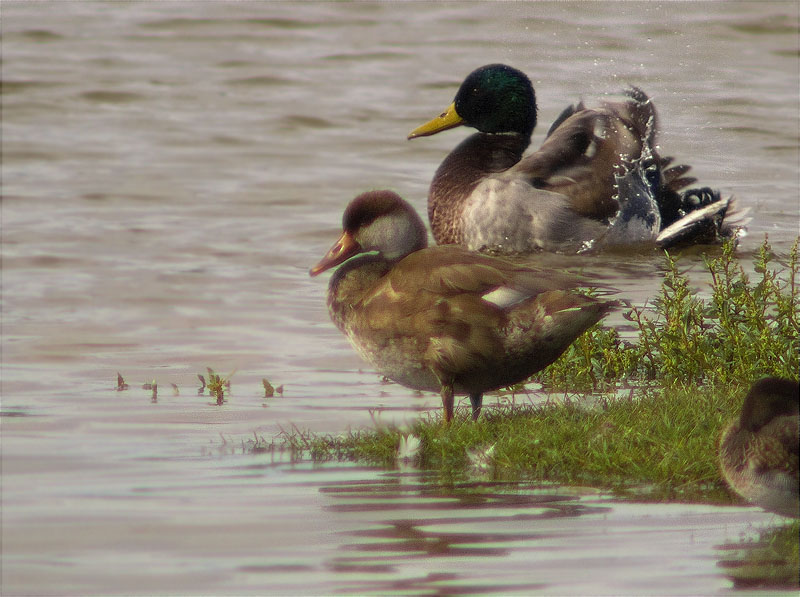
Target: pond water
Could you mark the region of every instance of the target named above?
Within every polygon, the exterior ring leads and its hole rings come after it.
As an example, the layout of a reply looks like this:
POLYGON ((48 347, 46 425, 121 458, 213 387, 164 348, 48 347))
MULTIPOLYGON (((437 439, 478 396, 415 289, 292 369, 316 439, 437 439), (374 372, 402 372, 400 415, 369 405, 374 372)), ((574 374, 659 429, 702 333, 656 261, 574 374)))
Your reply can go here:
MULTIPOLYGON (((2 24, 2 594, 22 594, 641 593, 708 594, 734 586, 719 563, 728 557, 723 548, 781 520, 752 507, 624 503, 587 488, 475 483, 444 487, 423 473, 287 462, 274 454, 251 454, 243 445, 256 434, 267 438, 294 427, 330 433, 382 423, 403 424, 439 406, 439 397, 384 383, 362 363, 327 318, 324 281, 306 273, 336 238, 344 204, 364 189, 392 187, 424 213, 427 187, 436 167, 466 129, 408 143, 406 134, 447 105, 464 76, 479 65, 501 60, 532 76, 541 108, 534 147, 565 104, 635 83, 652 95, 661 114, 663 151, 691 164, 702 183, 736 195, 754 217, 740 250, 746 260, 767 232, 775 251, 785 255, 798 232, 798 3, 625 3, 439 4, 18 2, 5 0, 2 24), (233 379, 232 391, 221 407, 196 391, 207 366, 233 379), (262 379, 285 390, 277 398, 263 399, 262 379), (141 385, 157 381, 158 401, 141 385), (116 392, 118 371, 131 388, 116 392)), ((661 261, 656 255, 545 259, 589 269, 640 305, 659 288, 661 261)), ((699 255, 682 259, 701 293, 708 289, 699 255)))

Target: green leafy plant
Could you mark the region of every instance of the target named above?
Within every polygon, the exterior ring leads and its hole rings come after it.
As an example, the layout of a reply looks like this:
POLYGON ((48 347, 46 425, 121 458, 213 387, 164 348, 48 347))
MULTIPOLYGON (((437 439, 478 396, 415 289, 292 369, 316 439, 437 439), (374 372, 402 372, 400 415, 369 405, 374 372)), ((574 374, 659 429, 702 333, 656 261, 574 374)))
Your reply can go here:
POLYGON ((756 253, 754 267, 757 279, 754 283, 735 255, 733 243, 724 244, 719 256, 703 260, 711 280, 711 296, 707 299, 700 298, 692 291, 688 278, 678 270, 678 260, 669 254, 665 254, 665 274, 660 293, 650 308, 630 306, 624 316, 639 330, 636 343, 624 341, 616 330, 597 325, 577 340, 559 360, 532 378, 550 389, 572 391, 609 391, 615 388, 656 383, 665 386, 680 386, 740 383, 768 375, 795 377, 800 363, 798 344, 800 325, 797 278, 798 274, 798 241, 793 244, 787 263, 779 265, 766 239, 756 253))

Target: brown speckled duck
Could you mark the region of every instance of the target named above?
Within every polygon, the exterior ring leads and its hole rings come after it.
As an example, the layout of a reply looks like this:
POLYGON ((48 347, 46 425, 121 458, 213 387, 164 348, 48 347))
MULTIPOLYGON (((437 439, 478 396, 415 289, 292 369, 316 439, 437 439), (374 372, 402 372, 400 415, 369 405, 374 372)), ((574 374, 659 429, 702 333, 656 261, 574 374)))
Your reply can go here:
POLYGON ((516 265, 502 259, 476 253, 457 246, 427 247, 427 230, 412 206, 391 191, 371 191, 354 198, 344 211, 342 235, 309 274, 313 276, 339 265, 330 281, 327 300, 330 316, 337 327, 346 335, 358 353, 383 375, 412 389, 441 392, 445 421, 452 420, 455 393, 469 394, 474 419, 480 414, 483 393, 519 382, 553 362, 576 338, 605 315, 614 304, 568 291, 581 283, 571 276, 516 265))
POLYGON ((581 103, 567 108, 551 127, 541 149, 523 158, 538 118, 534 89, 525 73, 503 64, 491 64, 474 70, 461 85, 453 102, 443 114, 411 132, 409 139, 430 135, 464 124, 479 130, 462 142, 446 158, 437 171, 429 189, 428 214, 434 238, 438 244, 461 244, 471 249, 505 253, 525 253, 540 250, 570 252, 640 244, 665 248, 683 244, 710 243, 733 234, 746 223, 745 212, 735 209, 732 198, 721 199, 719 193, 706 187, 679 192, 696 180, 684 176, 690 167, 681 165, 668 167, 671 161, 656 154, 657 116, 652 102, 642 91, 632 87, 619 102, 606 101, 593 110, 581 103))
POLYGON ((745 398, 740 415, 726 426, 720 437, 719 453, 720 467, 724 478, 733 490, 748 501, 769 511, 800 519, 800 475, 798 470, 800 435, 800 392, 797 381, 777 378, 765 378, 755 383, 745 398))

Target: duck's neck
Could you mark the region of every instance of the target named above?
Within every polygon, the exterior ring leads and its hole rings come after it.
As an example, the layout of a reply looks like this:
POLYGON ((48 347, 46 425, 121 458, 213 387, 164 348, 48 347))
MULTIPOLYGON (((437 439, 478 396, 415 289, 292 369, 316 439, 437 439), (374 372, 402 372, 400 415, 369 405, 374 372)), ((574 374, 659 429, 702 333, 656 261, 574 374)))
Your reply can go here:
POLYGON ((434 238, 438 244, 457 244, 462 242, 462 235, 460 215, 464 204, 479 183, 488 175, 504 171, 517 163, 530 143, 530 136, 515 133, 491 134, 478 132, 467 138, 448 155, 437 170, 430 187, 428 199, 428 214, 434 238))
POLYGON ((337 328, 346 333, 345 328, 353 312, 353 307, 358 304, 365 295, 392 267, 396 261, 389 260, 379 254, 368 254, 356 257, 341 265, 334 273, 330 280, 327 301, 330 316, 337 328))

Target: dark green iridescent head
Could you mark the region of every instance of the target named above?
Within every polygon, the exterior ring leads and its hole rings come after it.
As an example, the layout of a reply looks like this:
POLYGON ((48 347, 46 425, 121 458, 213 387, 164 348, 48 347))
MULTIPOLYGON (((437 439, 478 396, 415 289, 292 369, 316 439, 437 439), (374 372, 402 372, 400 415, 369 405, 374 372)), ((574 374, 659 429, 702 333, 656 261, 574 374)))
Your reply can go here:
POLYGON ((455 98, 455 109, 467 125, 487 133, 496 133, 515 132, 530 136, 536 124, 536 104, 534 91, 530 81, 526 75, 518 70, 503 64, 491 64, 476 69, 463 82, 455 98))

